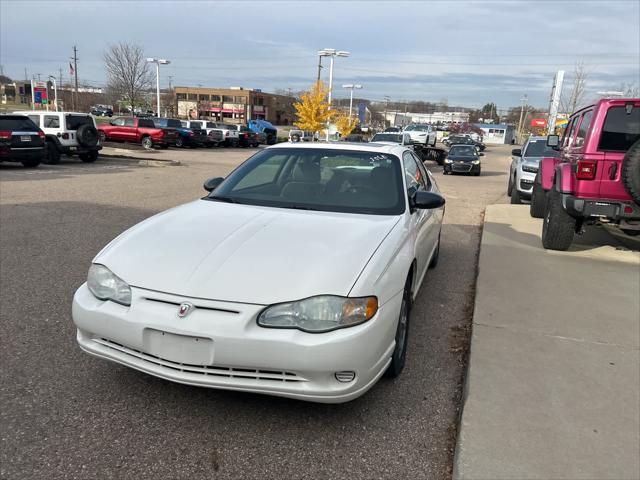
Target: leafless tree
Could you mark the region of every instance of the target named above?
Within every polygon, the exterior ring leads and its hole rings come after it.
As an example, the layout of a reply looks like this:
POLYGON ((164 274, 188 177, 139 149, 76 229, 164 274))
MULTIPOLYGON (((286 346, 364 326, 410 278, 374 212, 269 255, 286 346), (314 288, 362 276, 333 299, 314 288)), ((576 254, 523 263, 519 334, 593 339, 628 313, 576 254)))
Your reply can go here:
POLYGON ((561 96, 560 109, 562 113, 573 113, 582 102, 586 91, 586 82, 590 73, 587 69, 582 61, 580 61, 575 64, 573 79, 573 84, 570 92, 568 96, 561 96))
POLYGON ((125 43, 119 43, 109 47, 103 56, 108 77, 108 87, 110 91, 118 93, 126 99, 131 106, 132 116, 137 100, 142 97, 142 93, 150 88, 151 84, 151 76, 149 68, 145 58, 143 49, 140 45, 125 43))
POLYGON ((632 98, 636 98, 640 96, 640 87, 638 84, 630 83, 622 83, 621 86, 619 90, 622 92, 625 97, 632 98))

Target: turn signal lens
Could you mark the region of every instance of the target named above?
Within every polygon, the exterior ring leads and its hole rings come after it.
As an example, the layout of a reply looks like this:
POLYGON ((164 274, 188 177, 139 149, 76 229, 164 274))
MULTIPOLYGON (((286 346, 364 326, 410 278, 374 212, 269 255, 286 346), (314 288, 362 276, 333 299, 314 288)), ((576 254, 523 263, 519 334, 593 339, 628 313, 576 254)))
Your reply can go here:
POLYGON ((12 132, 10 131, 0 131, 0 138, 5 139, 10 139, 12 135, 12 132))

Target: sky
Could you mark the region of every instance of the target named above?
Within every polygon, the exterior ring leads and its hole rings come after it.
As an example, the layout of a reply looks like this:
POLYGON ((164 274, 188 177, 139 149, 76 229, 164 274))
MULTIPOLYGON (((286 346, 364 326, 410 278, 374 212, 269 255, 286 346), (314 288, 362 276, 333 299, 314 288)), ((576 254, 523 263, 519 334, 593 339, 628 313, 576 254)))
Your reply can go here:
MULTIPOLYGON (((351 52, 348 58, 337 58, 334 65, 334 98, 349 97, 342 84, 355 83, 364 85, 356 96, 380 102, 387 96, 393 101, 423 100, 477 108, 488 102, 495 102, 501 110, 519 104, 526 93, 530 105, 546 108, 555 71, 565 69, 565 90, 570 89, 575 62, 583 61, 589 73, 585 100, 596 98, 598 91, 619 89, 622 83, 640 85, 640 0, 508 0, 320 1, 237 0, 231 1, 109 0, 58 1, 0 0, 0 62, 4 74, 19 80, 25 75, 58 76, 61 67, 63 79, 69 79, 69 60, 74 44, 78 49, 78 74, 81 85, 106 86, 103 52, 113 43, 124 42, 140 44, 148 56, 170 59, 171 65, 161 66, 161 87, 168 87, 169 75, 174 86, 246 87, 272 91, 277 89, 308 90, 317 76, 317 50, 328 47, 351 52)), ((323 69, 323 80, 328 81, 328 68, 323 69)))

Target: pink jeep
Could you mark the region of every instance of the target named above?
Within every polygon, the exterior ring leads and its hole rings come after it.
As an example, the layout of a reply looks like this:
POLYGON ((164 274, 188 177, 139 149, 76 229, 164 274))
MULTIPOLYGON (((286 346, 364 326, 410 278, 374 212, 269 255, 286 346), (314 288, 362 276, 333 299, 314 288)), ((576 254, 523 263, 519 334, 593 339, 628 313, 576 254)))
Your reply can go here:
POLYGON ((554 135, 547 137, 548 145, 560 148, 559 158, 543 158, 534 185, 530 210, 533 217, 543 217, 542 245, 547 249, 566 250, 571 244, 575 233, 581 231, 584 225, 598 222, 616 224, 628 235, 640 234, 640 99, 604 99, 573 113, 561 141, 554 135))

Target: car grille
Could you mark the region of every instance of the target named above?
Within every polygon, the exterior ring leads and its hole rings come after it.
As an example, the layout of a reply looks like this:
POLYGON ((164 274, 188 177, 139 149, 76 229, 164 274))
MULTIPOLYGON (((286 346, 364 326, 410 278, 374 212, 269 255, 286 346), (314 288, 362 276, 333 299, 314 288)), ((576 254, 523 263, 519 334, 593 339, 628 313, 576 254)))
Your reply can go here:
POLYGON ((467 163, 453 163, 452 166, 452 170, 456 172, 467 172, 471 171, 472 165, 473 164, 467 163))
POLYGON ((520 189, 523 190, 527 190, 531 189, 533 185, 533 181, 529 180, 520 180, 520 189))
POLYGON ((152 364, 165 368, 187 373, 198 374, 206 376, 279 382, 303 382, 307 380, 298 376, 294 373, 286 371, 277 371, 248 368, 217 366, 206 366, 185 364, 179 363, 158 357, 138 350, 132 349, 123 345, 104 338, 93 338, 94 341, 104 346, 152 364))

